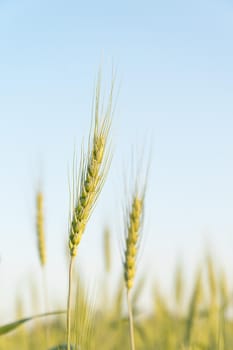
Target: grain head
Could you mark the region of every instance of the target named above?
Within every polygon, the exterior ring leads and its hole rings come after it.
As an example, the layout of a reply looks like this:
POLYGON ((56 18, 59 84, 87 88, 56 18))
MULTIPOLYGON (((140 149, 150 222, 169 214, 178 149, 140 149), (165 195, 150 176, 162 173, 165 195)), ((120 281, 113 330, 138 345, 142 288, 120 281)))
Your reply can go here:
POLYGON ((88 152, 86 154, 82 154, 79 172, 79 177, 75 191, 71 222, 69 232, 69 246, 70 254, 72 257, 76 256, 78 247, 80 242, 90 215, 102 188, 104 182, 109 168, 110 158, 109 146, 108 142, 111 123, 112 107, 112 89, 110 94, 108 104, 103 116, 100 121, 100 109, 99 105, 100 101, 100 89, 98 84, 96 92, 95 106, 94 129, 90 132, 88 152))
POLYGON ((43 205, 44 201, 43 194, 41 191, 38 191, 36 197, 36 222, 37 240, 38 250, 40 262, 43 267, 46 263, 46 255, 45 242, 44 223, 43 205))

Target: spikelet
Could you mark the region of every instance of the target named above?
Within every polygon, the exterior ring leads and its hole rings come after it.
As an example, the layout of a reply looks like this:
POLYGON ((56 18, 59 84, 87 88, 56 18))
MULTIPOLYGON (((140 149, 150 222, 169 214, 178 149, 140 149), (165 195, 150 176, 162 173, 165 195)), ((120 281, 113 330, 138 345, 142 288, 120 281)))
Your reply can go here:
POLYGON ((143 197, 139 197, 138 194, 135 194, 132 201, 131 210, 129 214, 128 225, 126 240, 125 260, 124 263, 124 277, 127 290, 131 289, 133 285, 136 269, 136 259, 138 244, 140 230, 143 212, 143 197))
POLYGON ((46 263, 46 257, 45 240, 44 225, 43 206, 43 195, 41 191, 38 191, 36 197, 36 223, 37 237, 38 249, 40 262, 43 267, 46 263))
POLYGON ((70 255, 73 257, 77 255, 77 249, 80 242, 88 220, 91 214, 94 205, 98 197, 104 182, 109 165, 108 139, 111 122, 112 106, 112 89, 111 91, 106 111, 102 120, 99 120, 99 115, 100 89, 98 84, 97 86, 95 104, 95 116, 93 133, 90 137, 88 154, 82 157, 80 168, 80 173, 81 175, 77 185, 75 196, 75 200, 70 227, 69 242, 70 255))

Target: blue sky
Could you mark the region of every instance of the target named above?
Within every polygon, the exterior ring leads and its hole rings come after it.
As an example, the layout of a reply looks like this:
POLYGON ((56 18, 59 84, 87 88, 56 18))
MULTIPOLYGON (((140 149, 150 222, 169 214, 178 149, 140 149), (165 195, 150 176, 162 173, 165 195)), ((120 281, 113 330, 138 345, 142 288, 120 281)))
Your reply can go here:
POLYGON ((169 285, 174 269, 174 263, 179 256, 185 263, 188 275, 203 254, 206 246, 210 243, 219 260, 229 271, 233 270, 231 256, 233 241, 232 235, 233 187, 233 108, 232 104, 233 82, 233 68, 232 25, 233 6, 230 1, 171 1, 119 2, 35 1, 0 1, 0 146, 1 152, 0 195, 0 251, 2 259, 0 273, 6 287, 1 293, 14 301, 14 293, 7 293, 16 285, 21 292, 32 270, 39 274, 34 227, 34 195, 38 177, 42 176, 46 202, 46 221, 48 252, 48 272, 51 283, 51 289, 66 285, 64 246, 67 232, 68 198, 67 170, 71 162, 75 144, 78 153, 82 141, 88 134, 91 116, 91 105, 96 75, 101 62, 103 74, 103 90, 107 91, 111 78, 112 65, 117 69, 117 106, 113 123, 114 157, 111 170, 105 187, 82 242, 79 260, 91 277, 94 265, 97 271, 101 271, 101 233, 105 222, 112 226, 116 266, 118 257, 117 236, 121 229, 122 169, 130 157, 132 149, 143 147, 148 139, 152 141, 152 161, 147 200, 145 252, 140 261, 140 268, 152 266, 150 277, 159 276, 166 289, 169 285), (54 274, 56 268, 61 272, 54 274))

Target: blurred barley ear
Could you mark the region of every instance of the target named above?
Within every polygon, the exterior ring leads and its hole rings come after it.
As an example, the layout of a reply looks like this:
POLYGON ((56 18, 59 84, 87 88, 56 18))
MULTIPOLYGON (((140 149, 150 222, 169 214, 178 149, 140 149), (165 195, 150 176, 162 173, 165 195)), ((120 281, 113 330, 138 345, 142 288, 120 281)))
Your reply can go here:
POLYGON ((111 269, 111 249, 110 234, 110 230, 107 226, 104 231, 104 250, 105 266, 106 272, 109 273, 111 269))
POLYGON ((105 273, 103 277, 102 286, 102 288, 103 292, 101 293, 105 308, 108 309, 110 300, 109 297, 109 282, 111 267, 111 232, 108 226, 106 226, 103 231, 103 251, 104 267, 105 273))
POLYGON ((184 281, 182 265, 179 261, 176 266, 174 283, 174 287, 176 306, 176 315, 179 317, 181 313, 183 297, 184 297, 184 281))
POLYGON ((190 302, 188 313, 188 315, 185 328, 185 333, 184 342, 185 346, 190 347, 191 345, 191 338, 194 326, 194 322, 198 311, 202 296, 202 278, 201 271, 200 268, 197 272, 193 291, 190 302))
POLYGON ((80 165, 77 179, 74 171, 72 184, 73 182, 71 197, 71 213, 69 233, 70 267, 69 265, 69 283, 67 305, 67 344, 68 350, 70 350, 71 304, 71 298, 72 274, 74 259, 77 254, 77 250, 89 219, 104 183, 109 169, 111 158, 111 149, 109 143, 109 135, 112 117, 112 105, 113 83, 112 84, 107 105, 105 111, 100 106, 100 75, 99 75, 95 93, 93 129, 90 133, 89 140, 88 150, 85 154, 82 152, 80 165))
POLYGON ((44 212, 43 214, 44 207, 43 209, 44 203, 44 199, 42 191, 39 190, 36 195, 36 212, 37 210, 36 217, 36 221, 37 237, 37 241, 39 257, 40 263, 42 267, 44 267, 46 263, 46 255, 45 242, 44 223, 44 212))
MULTIPOLYGON (((47 287, 46 270, 46 245, 45 241, 44 220, 44 198, 43 194, 41 190, 38 190, 37 194, 36 195, 36 222, 37 240, 37 244, 40 263, 42 271, 43 279, 43 288, 44 308, 44 312, 48 312, 48 291, 47 287)), ((46 325, 45 328, 45 332, 46 344, 47 346, 48 338, 48 331, 46 325)))
POLYGON ((223 311, 224 312, 228 305, 228 304, 230 297, 229 289, 226 275, 224 270, 222 269, 220 273, 219 280, 220 298, 221 307, 223 311))
POLYGON ((156 317, 161 323, 161 324, 166 322, 167 317, 168 319, 169 312, 169 308, 166 301, 165 297, 159 287, 159 285, 157 282, 154 287, 154 292, 153 294, 155 298, 155 311, 156 317))
POLYGON ((222 269, 221 269, 219 277, 219 284, 220 300, 219 321, 219 335, 218 344, 219 350, 221 350, 225 348, 226 338, 226 312, 229 305, 230 298, 231 296, 230 295, 229 288, 226 275, 224 270, 222 269))
POLYGON ((219 323, 218 302, 218 287, 219 287, 217 279, 217 275, 216 271, 215 264, 213 257, 209 252, 206 257, 207 269, 208 284, 210 301, 209 308, 209 332, 210 342, 212 347, 216 347, 217 346, 218 338, 217 338, 219 323))
POLYGON ((131 294, 130 292, 133 286, 136 270, 136 259, 138 247, 140 231, 142 222, 143 211, 144 197, 139 195, 137 189, 133 196, 131 207, 128 213, 128 220, 126 224, 126 244, 124 260, 124 276, 127 294, 127 300, 129 320, 130 342, 131 346, 131 350, 135 350, 135 341, 134 332, 133 317, 131 301, 131 294))
POLYGON ((45 241, 44 220, 44 198, 43 194, 41 190, 39 190, 36 195, 36 220, 37 238, 37 242, 39 257, 40 263, 42 270, 43 278, 43 282, 44 302, 45 312, 48 312, 48 293, 47 289, 46 270, 45 268, 46 264, 46 245, 45 241))
POLYGON ((213 258, 210 254, 207 254, 206 260, 207 262, 207 271, 209 288, 210 298, 210 307, 211 311, 214 311, 216 307, 217 303, 217 281, 216 276, 214 263, 213 258))

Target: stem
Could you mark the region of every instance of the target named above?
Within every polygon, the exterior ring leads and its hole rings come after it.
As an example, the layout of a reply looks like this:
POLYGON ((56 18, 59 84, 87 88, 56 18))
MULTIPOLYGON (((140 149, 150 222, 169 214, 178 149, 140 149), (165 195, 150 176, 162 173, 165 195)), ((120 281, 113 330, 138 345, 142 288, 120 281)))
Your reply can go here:
POLYGON ((72 256, 70 260, 69 269, 69 282, 68 291, 67 308, 67 350, 70 350, 70 342, 71 324, 71 303, 72 285, 72 275, 73 267, 74 257, 72 256))
POLYGON ((127 298, 128 308, 129 324, 130 341, 131 346, 131 350, 135 350, 135 345, 134 332, 133 317, 131 303, 130 298, 130 294, 128 289, 127 292, 127 298))
POLYGON ((48 312, 49 311, 48 308, 49 305, 48 300, 48 294, 47 281, 46 270, 45 266, 42 267, 43 281, 43 285, 44 301, 44 312, 48 312))
MULTIPOLYGON (((45 313, 49 311, 48 308, 48 290, 47 285, 46 270, 45 266, 42 266, 43 281, 43 285, 44 303, 44 311, 45 313)), ((47 325, 45 322, 45 338, 46 348, 48 348, 48 342, 49 334, 47 325)))

